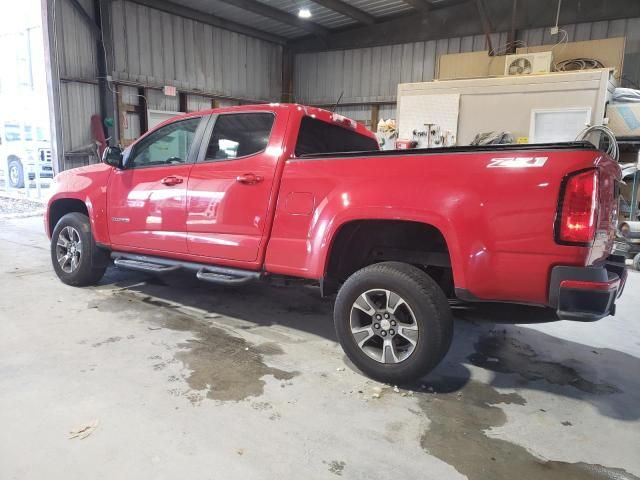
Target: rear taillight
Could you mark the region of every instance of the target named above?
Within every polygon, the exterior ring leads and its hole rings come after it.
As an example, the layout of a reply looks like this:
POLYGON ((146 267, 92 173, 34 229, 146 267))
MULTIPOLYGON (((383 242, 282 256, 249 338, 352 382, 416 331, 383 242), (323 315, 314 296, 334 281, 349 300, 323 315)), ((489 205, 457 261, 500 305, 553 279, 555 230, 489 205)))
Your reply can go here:
POLYGON ((586 245, 593 241, 596 232, 598 196, 598 174, 596 169, 570 175, 565 181, 559 205, 558 220, 556 224, 556 238, 559 243, 586 245))

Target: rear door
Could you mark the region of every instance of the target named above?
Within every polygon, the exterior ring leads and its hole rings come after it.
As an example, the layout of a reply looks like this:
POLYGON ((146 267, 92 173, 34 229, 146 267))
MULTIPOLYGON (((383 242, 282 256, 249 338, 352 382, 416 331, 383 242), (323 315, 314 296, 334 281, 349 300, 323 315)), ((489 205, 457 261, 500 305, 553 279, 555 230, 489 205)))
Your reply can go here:
POLYGON ((284 113, 277 118, 273 112, 257 111, 220 114, 212 118, 208 129, 204 136, 198 161, 193 167, 189 176, 187 199, 187 236, 188 250, 192 254, 215 259, 221 259, 250 264, 257 262, 261 245, 267 231, 268 213, 272 198, 277 166, 281 154, 286 120, 284 113))
POLYGON ((110 177, 108 189, 108 216, 110 237, 114 247, 134 248, 140 250, 182 253, 187 253, 186 234, 186 193, 188 177, 198 149, 197 136, 201 136, 207 122, 200 117, 190 117, 167 124, 150 133, 134 145, 126 160, 125 168, 114 172, 110 177))

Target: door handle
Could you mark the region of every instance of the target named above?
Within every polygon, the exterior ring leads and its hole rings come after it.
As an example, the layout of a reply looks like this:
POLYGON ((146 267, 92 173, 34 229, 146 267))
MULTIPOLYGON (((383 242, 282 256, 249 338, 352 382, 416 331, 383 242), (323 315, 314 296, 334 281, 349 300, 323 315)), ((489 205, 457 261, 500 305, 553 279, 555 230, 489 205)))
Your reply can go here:
POLYGON ((172 186, 183 183, 183 179, 179 177, 173 176, 169 176, 164 178, 161 180, 161 183, 167 186, 172 186))
POLYGON ((260 182, 264 179, 263 178, 262 176, 251 173, 247 173, 245 174, 239 175, 236 177, 236 181, 240 183, 247 184, 255 184, 260 182))

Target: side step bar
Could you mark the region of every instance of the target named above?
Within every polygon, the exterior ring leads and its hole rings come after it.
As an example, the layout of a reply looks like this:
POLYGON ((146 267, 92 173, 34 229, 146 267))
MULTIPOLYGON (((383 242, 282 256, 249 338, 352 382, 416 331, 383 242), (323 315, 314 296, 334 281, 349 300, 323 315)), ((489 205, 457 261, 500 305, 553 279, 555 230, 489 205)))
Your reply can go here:
POLYGON ((177 266, 166 266, 153 263, 130 259, 122 258, 118 258, 114 260, 114 264, 119 267, 137 271, 152 273, 166 273, 178 270, 181 267, 177 266))
POLYGON ((173 272, 181 269, 195 271, 198 279, 212 283, 228 285, 238 285, 261 279, 262 272, 238 269, 198 263, 176 260, 160 257, 133 254, 122 252, 112 252, 111 256, 116 266, 127 269, 149 273, 160 274, 173 272))

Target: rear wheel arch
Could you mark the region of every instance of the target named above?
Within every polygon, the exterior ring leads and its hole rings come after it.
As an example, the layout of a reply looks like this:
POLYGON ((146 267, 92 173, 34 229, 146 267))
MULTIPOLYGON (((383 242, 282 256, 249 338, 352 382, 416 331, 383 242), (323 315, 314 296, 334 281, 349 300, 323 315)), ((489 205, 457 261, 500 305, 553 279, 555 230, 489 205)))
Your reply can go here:
POLYGON ((377 219, 361 219, 346 222, 340 225, 332 235, 324 262, 324 274, 322 280, 323 294, 327 295, 335 292, 344 281, 353 273, 369 265, 386 261, 394 261, 412 264, 430 274, 447 294, 453 294, 453 286, 452 255, 449 244, 441 229, 429 223, 409 220, 377 219))

